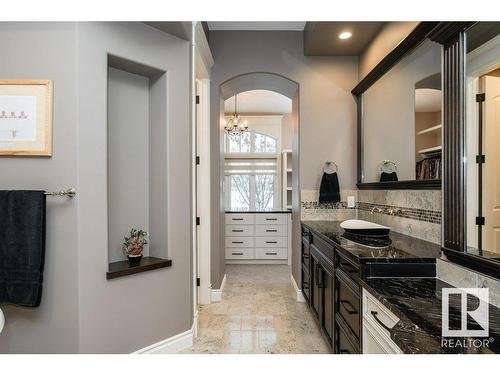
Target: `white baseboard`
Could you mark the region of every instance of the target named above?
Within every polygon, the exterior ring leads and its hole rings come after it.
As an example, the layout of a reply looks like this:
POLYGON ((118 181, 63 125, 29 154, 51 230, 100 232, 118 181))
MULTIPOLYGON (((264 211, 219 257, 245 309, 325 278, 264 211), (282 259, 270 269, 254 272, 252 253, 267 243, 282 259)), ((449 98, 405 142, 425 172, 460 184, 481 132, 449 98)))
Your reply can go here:
POLYGON ((220 288, 221 289, 211 289, 211 302, 218 302, 222 301, 222 294, 226 281, 226 274, 225 274, 222 281, 220 288))
POLYGON ((294 278, 292 274, 290 274, 292 286, 293 286, 296 293, 297 297, 296 296, 298 302, 306 302, 306 301, 302 293, 301 289, 299 289, 294 278))
POLYGON ((192 346, 194 337, 196 337, 198 329, 198 315, 197 312, 193 318, 193 324, 190 330, 181 333, 153 344, 147 347, 137 350, 131 354, 174 354, 179 352, 192 346))

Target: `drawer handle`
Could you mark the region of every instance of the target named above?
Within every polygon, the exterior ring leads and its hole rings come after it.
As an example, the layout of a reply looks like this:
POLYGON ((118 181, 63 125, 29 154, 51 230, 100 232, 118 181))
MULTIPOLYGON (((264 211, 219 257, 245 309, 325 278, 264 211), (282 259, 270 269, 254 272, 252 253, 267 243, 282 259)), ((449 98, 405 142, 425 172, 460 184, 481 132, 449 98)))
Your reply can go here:
POLYGON ((378 312, 373 310, 372 309, 371 314, 377 322, 380 325, 386 330, 390 333, 391 331, 391 329, 382 322, 378 317, 378 312))
POLYGON ((243 253, 241 252, 236 252, 238 253, 232 252, 232 255, 243 255, 243 253))
POLYGON ((277 255, 277 253, 275 252, 267 252, 264 254, 269 255, 277 255))
POLYGON ((232 218, 232 221, 243 221, 243 218, 232 218))
POLYGON ((306 259, 309 259, 310 257, 311 256, 307 253, 303 253, 303 257, 306 259))
POLYGON ((233 229, 232 232, 236 232, 240 233, 244 231, 241 229, 233 229))
POLYGON ((242 244, 245 242, 241 241, 232 241, 233 244, 242 244))
POLYGON ((266 218, 266 221, 277 221, 277 218, 266 218))
POLYGON ((277 244, 277 241, 266 241, 267 244, 277 244))
POLYGON ((348 350, 342 349, 339 350, 340 354, 350 354, 352 353, 348 350))
POLYGON ((266 232, 277 232, 277 230, 275 229, 271 230, 266 230, 266 232))
POLYGON ((340 302, 344 307, 349 315, 355 314, 359 314, 358 313, 356 309, 352 304, 352 303, 347 300, 340 300, 340 302))

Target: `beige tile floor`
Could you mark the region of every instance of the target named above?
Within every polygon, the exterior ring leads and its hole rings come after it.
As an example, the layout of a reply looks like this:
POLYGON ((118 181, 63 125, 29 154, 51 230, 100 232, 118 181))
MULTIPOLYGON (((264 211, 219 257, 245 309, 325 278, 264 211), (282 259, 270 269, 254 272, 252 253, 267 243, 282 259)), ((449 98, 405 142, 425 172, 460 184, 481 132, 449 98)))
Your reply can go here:
POLYGON ((199 310, 199 329, 193 347, 182 352, 184 353, 307 353, 328 353, 329 351, 306 304, 296 301, 296 294, 290 282, 289 266, 275 265, 226 265, 227 278, 221 302, 201 306, 199 310))

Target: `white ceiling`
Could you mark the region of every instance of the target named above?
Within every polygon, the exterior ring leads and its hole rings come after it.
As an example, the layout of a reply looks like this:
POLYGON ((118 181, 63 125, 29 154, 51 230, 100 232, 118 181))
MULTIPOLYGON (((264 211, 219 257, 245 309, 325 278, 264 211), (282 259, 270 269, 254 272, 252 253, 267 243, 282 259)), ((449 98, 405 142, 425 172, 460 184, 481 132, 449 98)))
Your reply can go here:
MULTIPOLYGON (((275 92, 267 90, 254 90, 243 92, 237 95, 237 111, 240 113, 263 113, 284 114, 291 113, 292 109, 292 102, 290 98, 275 92)), ((229 98, 225 102, 225 113, 234 113, 234 96, 229 98)))
POLYGON ((210 31, 221 30, 230 30, 253 31, 263 31, 267 30, 280 31, 303 31, 305 26, 306 22, 255 22, 242 21, 238 22, 208 22, 208 26, 210 31))
POLYGON ((441 110, 441 90, 431 89, 415 89, 415 112, 437 112, 441 110))

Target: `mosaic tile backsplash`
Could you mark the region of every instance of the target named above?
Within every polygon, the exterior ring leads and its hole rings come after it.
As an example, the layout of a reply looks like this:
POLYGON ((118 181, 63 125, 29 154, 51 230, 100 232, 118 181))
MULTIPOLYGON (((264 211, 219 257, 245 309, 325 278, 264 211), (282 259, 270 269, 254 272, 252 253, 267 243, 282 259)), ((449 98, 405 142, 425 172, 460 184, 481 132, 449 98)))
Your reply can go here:
POLYGON ((302 220, 343 220, 355 218, 376 222, 391 227, 394 231, 436 243, 441 243, 441 191, 427 190, 341 190, 341 202, 334 204, 318 204, 319 190, 303 190, 301 196, 301 214, 302 220), (354 196, 356 200, 356 208, 347 208, 347 196, 354 196))

